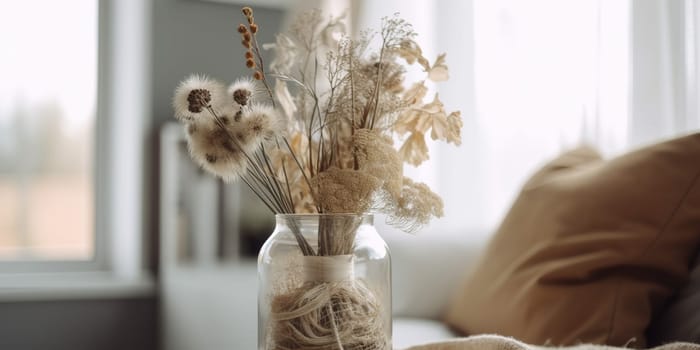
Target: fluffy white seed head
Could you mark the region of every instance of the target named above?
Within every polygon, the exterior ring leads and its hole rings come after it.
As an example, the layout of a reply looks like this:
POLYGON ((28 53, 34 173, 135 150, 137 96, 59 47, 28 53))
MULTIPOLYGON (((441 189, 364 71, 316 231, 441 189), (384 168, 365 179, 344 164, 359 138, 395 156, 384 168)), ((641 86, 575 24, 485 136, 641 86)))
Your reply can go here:
POLYGON ((208 123, 188 123, 186 127, 187 143, 191 156, 200 167, 227 182, 233 181, 244 175, 247 169, 247 160, 238 142, 232 138, 231 132, 235 127, 234 122, 230 121, 226 123, 226 130, 222 129, 219 125, 208 123))
POLYGON ((191 75, 182 81, 176 89, 173 99, 173 105, 175 112, 175 117, 179 120, 185 122, 191 122, 209 115, 206 107, 210 106, 216 109, 221 109, 223 103, 225 103, 225 88, 222 84, 203 75, 191 75))
POLYGON ((249 107, 243 109, 242 121, 242 132, 247 135, 246 144, 255 149, 261 145, 275 140, 275 137, 282 136, 285 130, 285 125, 284 121, 276 110, 270 106, 259 104, 254 104, 249 107))
POLYGON ((251 104, 256 94, 257 85, 251 78, 247 77, 245 78, 241 78, 237 80, 228 87, 227 92, 227 98, 231 101, 233 105, 240 106, 246 106, 251 104))

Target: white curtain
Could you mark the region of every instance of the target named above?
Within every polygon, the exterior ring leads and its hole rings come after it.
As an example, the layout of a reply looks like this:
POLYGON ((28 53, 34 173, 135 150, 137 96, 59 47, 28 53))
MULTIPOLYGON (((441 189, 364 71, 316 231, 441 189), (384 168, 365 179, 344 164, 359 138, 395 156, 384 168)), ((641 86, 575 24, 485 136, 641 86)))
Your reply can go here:
POLYGON ((422 1, 418 0, 350 1, 325 0, 336 8, 352 6, 355 25, 359 28, 379 26, 379 18, 397 13, 413 23, 427 58, 446 51, 451 80, 440 86, 440 97, 449 109, 460 109, 464 120, 462 147, 431 145, 431 160, 420 170, 406 169, 409 173, 427 183, 444 198, 446 217, 435 221, 427 230, 447 233, 473 231, 488 233, 498 225, 524 180, 540 165, 563 150, 584 143, 592 144, 607 156, 613 156, 639 145, 698 128, 697 63, 697 28, 698 10, 695 0, 502 0, 422 1))
POLYGON ((635 145, 650 142, 660 137, 667 137, 687 131, 696 130, 700 124, 698 117, 698 91, 697 87, 698 75, 698 29, 699 9, 696 0, 668 0, 664 1, 646 0, 636 0, 631 3, 633 41, 632 62, 632 109, 629 133, 630 144, 635 145))
MULTIPOLYGON (((607 154, 619 151, 626 146, 628 114, 628 58, 629 36, 627 1, 553 0, 474 0, 472 15, 473 35, 474 99, 473 114, 464 116, 473 119, 469 124, 475 130, 464 130, 468 149, 459 152, 472 152, 471 161, 463 165, 459 173, 473 172, 477 177, 459 186, 473 186, 473 195, 453 199, 451 188, 458 186, 457 182, 443 182, 438 185, 451 209, 448 226, 454 225, 453 217, 460 217, 460 213, 477 211, 458 226, 492 228, 499 223, 524 180, 541 164, 564 149, 583 143, 593 144, 607 154)), ((464 85, 462 76, 454 75, 453 79, 464 85)))

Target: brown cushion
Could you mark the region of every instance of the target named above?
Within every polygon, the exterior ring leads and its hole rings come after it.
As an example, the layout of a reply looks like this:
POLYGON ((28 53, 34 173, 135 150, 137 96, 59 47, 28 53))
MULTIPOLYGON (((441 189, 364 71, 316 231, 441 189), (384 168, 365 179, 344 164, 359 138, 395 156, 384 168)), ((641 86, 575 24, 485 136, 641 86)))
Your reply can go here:
POLYGON ((695 257, 695 263, 692 265, 688 282, 681 288, 676 295, 663 310, 660 316, 654 318, 647 332, 650 342, 654 345, 659 345, 674 341, 679 341, 690 342, 700 344, 700 253, 695 257))
POLYGON ((493 333, 510 336, 532 344, 568 345, 586 342, 623 346, 634 337, 633 347, 645 347, 644 331, 664 303, 687 278, 689 265, 700 240, 700 134, 694 134, 647 147, 604 162, 592 149, 582 148, 565 153, 545 166, 529 179, 448 312, 447 320, 450 325, 468 334, 493 333))

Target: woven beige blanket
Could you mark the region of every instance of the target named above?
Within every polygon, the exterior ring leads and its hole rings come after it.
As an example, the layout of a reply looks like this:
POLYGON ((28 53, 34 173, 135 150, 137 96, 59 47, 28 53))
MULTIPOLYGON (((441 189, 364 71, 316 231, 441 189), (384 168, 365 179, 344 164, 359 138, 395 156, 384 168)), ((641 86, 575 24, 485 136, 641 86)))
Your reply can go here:
MULTIPOLYGON (((568 347, 553 347, 535 346, 524 343, 514 339, 496 335, 480 335, 439 342, 410 347, 405 350, 621 350, 626 348, 598 345, 584 344, 568 347)), ((700 344, 675 342, 653 348, 652 350, 700 350, 700 344)))

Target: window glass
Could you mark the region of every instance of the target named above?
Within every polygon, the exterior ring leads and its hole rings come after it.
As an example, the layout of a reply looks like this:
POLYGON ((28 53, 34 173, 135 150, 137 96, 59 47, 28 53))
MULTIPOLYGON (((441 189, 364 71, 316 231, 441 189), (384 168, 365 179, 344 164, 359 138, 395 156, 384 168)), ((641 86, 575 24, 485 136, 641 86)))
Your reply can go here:
POLYGON ((24 0, 0 2, 0 45, 3 49, 0 58, 0 167, 0 261, 63 260, 86 260, 92 258, 94 251, 94 208, 93 161, 97 79, 97 57, 98 17, 97 0, 24 0))

